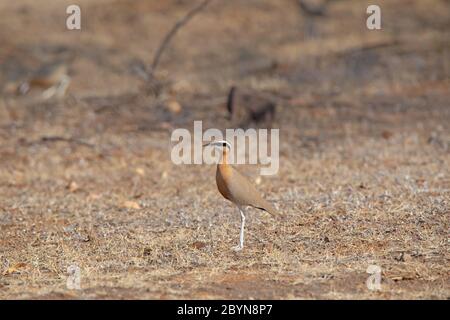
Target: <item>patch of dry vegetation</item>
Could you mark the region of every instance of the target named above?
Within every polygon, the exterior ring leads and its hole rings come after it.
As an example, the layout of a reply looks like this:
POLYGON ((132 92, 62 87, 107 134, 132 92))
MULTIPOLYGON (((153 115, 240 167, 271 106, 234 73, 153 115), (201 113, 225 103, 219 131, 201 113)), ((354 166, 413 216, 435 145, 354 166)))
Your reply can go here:
POLYGON ((339 1, 331 6, 329 17, 317 23, 314 38, 301 38, 302 22, 294 3, 282 5, 277 1, 217 1, 183 29, 163 57, 160 76, 167 78, 172 89, 158 98, 143 93, 140 80, 127 67, 136 59, 147 61, 168 27, 189 7, 187 2, 109 1, 82 1, 88 15, 86 31, 68 35, 60 30, 58 13, 64 3, 25 1, 21 4, 1 2, 1 10, 12 12, 0 21, 0 30, 12 30, 0 50, 1 85, 36 65, 38 60, 51 59, 68 51, 76 52, 69 96, 62 100, 41 101, 38 96, 20 97, 2 96, 0 111, 0 298, 334 298, 420 298, 449 299, 450 128, 449 89, 448 3, 444 1, 411 1, 407 8, 396 2, 383 1, 385 31, 371 34, 360 26, 365 10, 363 1, 339 1), (221 100, 232 82, 286 97, 278 107, 275 127, 281 128, 280 171, 277 176, 263 177, 258 187, 285 215, 278 221, 262 212, 249 209, 245 249, 237 254, 229 249, 238 242, 239 219, 236 209, 220 197, 215 187, 214 166, 174 166, 170 160, 170 131, 174 127, 192 128, 192 120, 203 119, 205 127, 230 128, 221 100), (382 267, 382 289, 378 293, 367 290, 365 283, 370 263, 382 267), (81 291, 66 289, 67 267, 74 264, 82 269, 81 291), (170 94, 183 107, 179 113, 171 113, 165 106, 170 94), (35 9, 51 13, 51 18, 42 26, 35 9), (394 44, 364 51, 357 48, 394 40, 394 44), (43 28, 26 29, 29 20, 43 28), (113 22, 107 29, 103 21, 113 22))

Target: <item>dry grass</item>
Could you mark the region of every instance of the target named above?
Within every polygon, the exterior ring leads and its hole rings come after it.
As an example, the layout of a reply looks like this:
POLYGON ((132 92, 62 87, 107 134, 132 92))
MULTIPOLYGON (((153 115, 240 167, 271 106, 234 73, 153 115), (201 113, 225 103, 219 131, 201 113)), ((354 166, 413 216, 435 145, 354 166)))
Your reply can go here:
POLYGON ((19 78, 43 61, 76 52, 69 96, 62 100, 40 101, 38 95, 26 97, 1 96, 0 111, 0 298, 329 298, 446 299, 450 297, 449 267, 450 193, 450 106, 448 24, 448 1, 382 1, 384 31, 370 32, 364 29, 365 1, 338 1, 330 7, 330 17, 317 22, 314 37, 302 38, 302 22, 294 2, 281 5, 278 1, 217 1, 183 29, 163 58, 160 76, 170 80, 173 93, 183 107, 181 114, 171 114, 165 107, 164 95, 157 99, 142 92, 140 80, 130 72, 129 64, 136 59, 150 61, 150 54, 173 21, 189 8, 189 1, 169 1, 158 4, 147 1, 80 1, 86 16, 86 29, 80 33, 64 31, 59 14, 65 13, 65 1, 24 1, 20 4, 1 0, 0 11, 9 12, 0 23, 0 84, 19 78), (204 127, 230 128, 220 101, 232 82, 291 97, 290 103, 280 104, 275 127, 281 128, 280 173, 263 179, 258 188, 283 211, 285 219, 276 220, 256 210, 249 210, 245 249, 237 254, 229 249, 237 243, 239 223, 237 211, 216 192, 213 166, 174 166, 170 160, 170 127, 192 128, 194 120, 204 120, 204 127), (365 283, 369 264, 382 266, 382 291, 368 292, 365 283), (82 270, 82 290, 66 290, 67 267, 76 263, 82 270), (365 51, 357 48, 395 40, 399 43, 365 51), (46 141, 41 138, 53 136, 71 137, 75 141, 46 141), (263 67, 273 58, 279 63, 275 70, 263 67))

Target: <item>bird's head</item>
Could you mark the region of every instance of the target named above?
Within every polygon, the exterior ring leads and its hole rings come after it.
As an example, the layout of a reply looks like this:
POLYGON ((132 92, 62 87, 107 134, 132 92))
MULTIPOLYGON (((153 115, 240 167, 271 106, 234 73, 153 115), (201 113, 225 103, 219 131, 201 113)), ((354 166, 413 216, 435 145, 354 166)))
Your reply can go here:
POLYGON ((229 142, 225 140, 216 140, 218 141, 213 141, 203 145, 203 147, 211 146, 221 148, 227 148, 227 150, 231 150, 231 146, 229 142))

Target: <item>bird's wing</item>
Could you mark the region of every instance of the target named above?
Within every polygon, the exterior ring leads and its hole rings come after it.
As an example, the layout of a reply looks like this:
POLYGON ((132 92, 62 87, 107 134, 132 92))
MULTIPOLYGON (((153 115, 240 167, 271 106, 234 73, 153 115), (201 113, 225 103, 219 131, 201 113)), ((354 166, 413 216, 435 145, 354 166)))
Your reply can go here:
POLYGON ((232 177, 228 183, 228 187, 232 195, 235 202, 240 205, 249 205, 257 208, 262 209, 274 215, 278 214, 278 212, 269 202, 262 198, 260 194, 248 178, 241 174, 240 172, 233 168, 232 177))

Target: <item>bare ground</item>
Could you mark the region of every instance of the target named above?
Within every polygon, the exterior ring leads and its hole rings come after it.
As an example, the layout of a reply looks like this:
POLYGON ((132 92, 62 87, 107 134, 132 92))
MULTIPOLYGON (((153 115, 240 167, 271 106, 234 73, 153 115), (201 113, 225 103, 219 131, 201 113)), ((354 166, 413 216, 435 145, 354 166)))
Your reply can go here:
MULTIPOLYGON (((215 1, 179 33, 163 57, 157 76, 168 83, 159 97, 153 96, 133 70, 138 61, 149 64, 157 45, 174 21, 192 6, 191 1, 79 1, 82 9, 82 32, 65 30, 65 8, 71 1, 0 1, 0 85, 20 80, 42 63, 61 58, 70 60, 72 82, 66 98, 43 101, 37 91, 21 98, 4 92, 0 104, 0 299, 32 298, 207 299, 215 298, 326 299, 450 299, 449 263, 450 191, 450 90, 449 1, 379 1, 382 8, 383 31, 368 31, 365 27, 367 1, 333 1, 326 16, 306 23, 294 1, 215 1), (230 84, 247 86, 285 98, 279 103, 274 128, 280 128, 280 172, 274 176, 261 178, 257 188, 285 214, 280 220, 253 209, 248 210, 245 250, 237 253, 229 249, 238 241, 239 220, 237 210, 220 196, 214 184, 214 165, 175 166, 170 159, 170 134, 173 127, 193 128, 193 120, 203 120, 204 127, 233 128, 225 116, 224 99, 230 84), (371 263, 382 267, 382 290, 375 292, 366 289, 367 268, 371 263), (81 268, 81 290, 66 289, 67 269, 71 264, 81 268), (168 99, 177 100, 183 111, 174 114, 166 107, 168 99)), ((256 168, 246 166, 239 169, 256 179, 256 168)))

